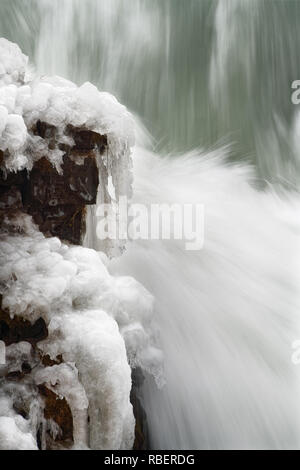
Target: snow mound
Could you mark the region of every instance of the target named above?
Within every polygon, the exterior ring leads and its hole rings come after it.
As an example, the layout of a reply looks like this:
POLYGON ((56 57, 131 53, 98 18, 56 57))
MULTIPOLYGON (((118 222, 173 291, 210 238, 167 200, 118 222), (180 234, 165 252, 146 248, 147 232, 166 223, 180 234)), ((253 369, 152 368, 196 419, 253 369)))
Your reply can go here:
MULTIPOLYGON (((152 345, 153 339, 149 333, 152 318, 153 298, 134 278, 110 276, 106 266, 107 260, 106 255, 80 246, 66 246, 57 238, 47 238, 27 222, 26 233, 10 235, 0 234, 0 261, 3 268, 0 273, 0 292, 2 296, 2 308, 7 308, 11 316, 19 315, 33 323, 41 317, 48 327, 48 338, 38 343, 39 351, 53 359, 62 354, 64 364, 35 370, 33 380, 35 384, 48 383, 50 388, 55 386, 55 393, 67 397, 74 419, 74 443, 78 448, 88 445, 95 449, 122 448, 131 448, 134 437, 134 418, 129 398, 131 387, 131 367, 139 367, 150 373, 157 373, 161 363, 160 352, 152 345), (87 412, 90 419, 89 430, 85 429, 87 412)), ((26 352, 22 350, 16 356, 26 352)))
MULTIPOLYGON (((13 229, 0 233, 0 294, 2 298, 2 309, 7 309, 12 319, 16 316, 33 324, 41 319, 45 322, 48 333, 47 338, 32 347, 25 341, 5 347, 8 366, 0 368, 0 435, 4 448, 36 448, 37 430, 43 429, 40 439, 42 448, 47 448, 48 433, 54 440, 62 431, 54 420, 45 418, 38 387, 46 387, 47 392, 66 399, 72 414, 74 449, 127 449, 133 446, 135 421, 130 401, 131 381, 131 368, 138 367, 156 377, 160 377, 161 355, 155 347, 151 329, 153 298, 137 281, 129 277, 112 277, 107 269, 108 259, 105 254, 89 248, 64 244, 57 238, 44 236, 33 224, 29 215, 15 213, 13 219, 5 219, 3 226, 13 224, 13 229), (22 384, 10 384, 4 380, 5 373, 23 373, 22 366, 25 360, 28 367, 22 384), (14 412, 14 405, 17 399, 26 404, 28 415, 26 420, 14 412), (39 355, 49 358, 47 364, 42 363, 39 355)), ((28 80, 26 75, 27 59, 16 45, 0 38, 0 168, 5 174, 26 169, 29 173, 37 160, 47 158, 58 173, 62 172, 63 159, 71 157, 80 165, 81 154, 77 147, 75 133, 88 130, 106 137, 104 150, 96 139, 93 148, 82 151, 83 159, 91 154, 96 159, 99 172, 99 184, 97 202, 116 203, 120 195, 131 196, 131 148, 134 143, 133 120, 127 109, 108 93, 102 92, 88 82, 79 87, 73 83, 60 77, 38 77, 28 80)), ((87 225, 94 216, 95 206, 88 209, 87 225)), ((110 254, 109 245, 106 252, 110 254)))

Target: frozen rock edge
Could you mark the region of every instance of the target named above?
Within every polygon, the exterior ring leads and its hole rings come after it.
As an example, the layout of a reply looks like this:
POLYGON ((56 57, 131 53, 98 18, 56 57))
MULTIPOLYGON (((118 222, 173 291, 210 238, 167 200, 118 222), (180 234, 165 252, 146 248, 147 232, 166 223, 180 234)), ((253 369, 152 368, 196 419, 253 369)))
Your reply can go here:
POLYGON ((132 367, 160 376, 160 352, 152 345, 151 328, 153 297, 131 277, 112 277, 107 270, 107 254, 111 254, 113 246, 103 246, 106 254, 76 245, 83 230, 82 223, 86 204, 91 204, 89 217, 93 216, 95 202, 113 202, 107 188, 110 178, 115 190, 115 198, 131 193, 131 168, 130 149, 134 143, 133 122, 125 107, 109 94, 100 92, 88 82, 80 87, 59 77, 27 77, 27 59, 18 46, 0 38, 0 256, 1 260, 0 283, 0 338, 6 345, 6 363, 0 366, 0 449, 89 449, 129 449, 133 447, 135 422, 130 401, 132 367), (59 216, 64 223, 67 214, 72 228, 77 212, 82 215, 75 231, 66 230, 63 223, 56 223, 59 216))

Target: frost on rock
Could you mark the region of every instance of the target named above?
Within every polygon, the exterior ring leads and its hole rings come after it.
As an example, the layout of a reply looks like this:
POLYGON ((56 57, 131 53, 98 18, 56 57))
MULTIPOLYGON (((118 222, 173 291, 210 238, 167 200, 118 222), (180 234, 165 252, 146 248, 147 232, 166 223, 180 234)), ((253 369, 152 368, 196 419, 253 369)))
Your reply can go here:
POLYGON ((21 371, 25 360, 30 370, 26 376, 26 382, 30 380, 38 386, 42 384, 67 401, 72 413, 74 430, 73 435, 74 446, 80 448, 87 446, 94 448, 131 448, 134 437, 134 421, 131 404, 129 399, 131 387, 131 370, 128 364, 153 372, 160 362, 154 353, 148 329, 151 321, 152 297, 141 285, 132 278, 114 277, 110 275, 104 263, 105 255, 80 246, 66 246, 57 238, 46 238, 32 226, 27 233, 13 235, 5 234, 0 237, 0 255, 2 268, 0 280, 3 310, 9 311, 11 317, 22 316, 22 321, 29 320, 32 324, 43 318, 47 327, 48 337, 35 345, 39 353, 53 365, 45 368, 29 359, 31 348, 29 343, 23 342, 15 352, 14 361, 9 363, 15 372, 21 371), (89 431, 87 427, 87 415, 89 419, 89 431), (56 363, 58 356, 62 362, 56 363))
MULTIPOLYGON (((109 173, 117 165, 118 158, 124 158, 126 164, 130 152, 130 148, 134 142, 133 121, 126 108, 119 103, 113 96, 105 92, 99 92, 95 86, 88 82, 79 87, 67 80, 57 77, 39 77, 25 83, 25 70, 28 59, 21 52, 17 45, 10 43, 4 39, 0 39, 0 148, 4 153, 7 149, 10 155, 5 156, 2 166, 9 171, 16 171, 26 168, 30 170, 36 160, 45 156, 60 172, 64 150, 64 145, 72 146, 73 140, 69 132, 70 126, 95 132, 101 135, 106 135, 108 142, 108 155, 114 156, 111 162, 109 158, 105 158, 105 165, 109 173), (35 134, 35 125, 39 121, 57 129, 54 140, 50 134, 43 137, 35 134)), ((115 172, 113 178, 116 186, 120 188, 125 184, 115 172)))
POLYGON ((37 446, 31 433, 26 431, 26 420, 19 415, 17 418, 0 416, 0 450, 37 450, 37 446))
MULTIPOLYGON (((38 163, 46 159, 56 173, 57 177, 65 172, 69 162, 79 167, 83 165, 87 157, 94 160, 98 170, 99 188, 97 202, 114 203, 109 187, 110 181, 114 187, 114 196, 117 200, 122 195, 131 196, 131 148, 134 143, 134 131, 133 120, 127 109, 108 93, 99 91, 95 86, 88 82, 79 87, 69 81, 59 77, 34 77, 28 81, 26 74, 27 57, 23 55, 18 46, 9 42, 5 39, 0 39, 0 169, 5 175, 13 172, 32 171, 38 163)), ((96 207, 88 208, 87 220, 89 224, 96 207)), ((50 214, 50 220, 59 217, 61 210, 50 214)), ((58 205, 55 198, 49 198, 49 205, 51 200, 52 207, 58 205)), ((113 247, 108 244, 105 248, 108 253, 113 247)), ((92 199, 87 204, 96 204, 92 199)), ((70 181, 69 190, 74 187, 70 181)), ((86 244, 91 245, 87 239, 86 244)))
POLYGON ((15 83, 19 84, 23 83, 25 75, 28 59, 21 51, 18 45, 10 42, 4 38, 0 38, 0 59, 1 57, 0 66, 0 85, 10 85, 11 83, 15 83))
POLYGON ((29 449, 91 448, 96 449, 125 449, 133 447, 135 422, 130 396, 132 387, 131 372, 136 368, 159 377, 161 361, 160 352, 154 347, 151 327, 153 298, 134 278, 110 276, 107 267, 111 246, 102 246, 100 252, 79 245, 83 231, 82 222, 89 204, 88 223, 92 220, 96 202, 116 203, 120 195, 131 195, 131 165, 130 148, 133 144, 133 123, 128 111, 107 93, 101 93, 88 82, 80 87, 59 77, 26 79, 27 59, 16 45, 0 38, 0 339, 5 343, 6 363, 0 365, 0 448, 29 449))

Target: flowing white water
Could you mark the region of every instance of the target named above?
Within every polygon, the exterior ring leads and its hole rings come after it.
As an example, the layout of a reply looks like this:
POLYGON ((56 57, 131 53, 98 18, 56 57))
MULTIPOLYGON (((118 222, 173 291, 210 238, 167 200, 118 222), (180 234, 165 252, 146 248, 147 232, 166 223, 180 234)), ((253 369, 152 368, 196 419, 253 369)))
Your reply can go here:
MULTIPOLYGON (((197 202, 205 204, 205 246, 200 252, 187 252, 180 242, 139 242, 128 244, 127 253, 111 263, 113 272, 132 274, 152 292, 156 299, 156 319, 165 356, 166 386, 160 391, 147 377, 143 390, 143 404, 147 413, 151 445, 156 448, 287 448, 300 446, 300 404, 299 369, 291 363, 291 342, 299 337, 299 223, 299 199, 297 194, 284 193, 284 201, 274 194, 258 192, 247 183, 252 174, 244 167, 229 168, 219 150, 202 155, 196 152, 176 158, 161 158, 151 153, 142 139, 134 154, 134 197, 136 202, 197 202)), ((229 158, 240 161, 249 160, 254 164, 254 174, 263 180, 298 184, 299 146, 293 143, 293 124, 298 109, 290 103, 290 82, 300 77, 300 64, 296 57, 300 46, 299 19, 299 2, 292 0, 283 2, 230 0, 188 0, 163 0, 58 0, 27 0, 26 8, 21 0, 4 0, 0 6, 0 33, 17 43, 34 59, 39 72, 61 74, 77 82, 89 80, 115 94, 146 122, 157 141, 156 146, 164 151, 174 149, 181 151, 198 146, 210 146, 223 139, 235 142, 229 158)))
POLYGON ((126 253, 111 264, 115 273, 129 273, 141 281, 156 298, 156 319, 165 356, 166 386, 160 391, 151 380, 147 380, 142 393, 150 429, 151 445, 155 448, 292 448, 300 445, 300 426, 299 373, 291 361, 291 342, 299 336, 299 233, 300 225, 295 220, 300 201, 282 203, 274 195, 258 193, 247 182, 247 170, 241 167, 231 168, 222 163, 220 151, 201 156, 196 153, 175 159, 162 160, 137 148, 135 158, 135 170, 134 201, 142 203, 202 202, 205 206, 205 238, 203 251, 186 252, 183 244, 177 241, 151 242, 139 242, 129 245, 126 253))

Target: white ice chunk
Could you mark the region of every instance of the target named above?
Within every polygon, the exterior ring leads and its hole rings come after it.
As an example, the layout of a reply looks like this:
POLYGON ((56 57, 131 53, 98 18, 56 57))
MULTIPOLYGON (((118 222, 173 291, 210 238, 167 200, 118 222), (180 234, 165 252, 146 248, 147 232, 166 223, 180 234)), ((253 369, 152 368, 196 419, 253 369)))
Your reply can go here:
POLYGON ((4 38, 0 38, 0 84, 7 84, 15 82, 21 82, 24 77, 28 60, 27 56, 24 55, 17 44, 11 42, 4 38))
POLYGON ((7 123, 4 131, 2 135, 1 144, 2 151, 7 149, 11 152, 14 153, 21 149, 24 145, 26 141, 27 131, 25 124, 22 117, 18 115, 14 114, 10 114, 7 119, 7 123))
POLYGON ((5 267, 0 274, 1 282, 2 306, 9 309, 11 315, 19 315, 32 322, 42 316, 48 328, 48 338, 39 343, 39 349, 53 359, 62 353, 64 364, 37 371, 35 377, 36 383, 47 383, 55 392, 67 398, 76 422, 74 432, 77 447, 84 447, 88 440, 85 426, 87 402, 90 421, 88 446, 95 449, 122 448, 131 448, 134 436, 134 419, 130 402, 131 372, 129 364, 133 367, 139 366, 156 376, 161 366, 161 356, 152 343, 150 320, 152 316, 153 298, 133 277, 112 277, 106 268, 107 258, 104 254, 79 246, 67 246, 55 238, 47 238, 28 226, 27 230, 30 235, 0 235, 0 263, 5 267))

